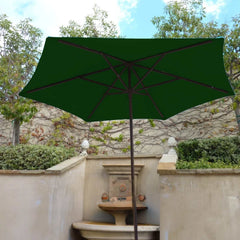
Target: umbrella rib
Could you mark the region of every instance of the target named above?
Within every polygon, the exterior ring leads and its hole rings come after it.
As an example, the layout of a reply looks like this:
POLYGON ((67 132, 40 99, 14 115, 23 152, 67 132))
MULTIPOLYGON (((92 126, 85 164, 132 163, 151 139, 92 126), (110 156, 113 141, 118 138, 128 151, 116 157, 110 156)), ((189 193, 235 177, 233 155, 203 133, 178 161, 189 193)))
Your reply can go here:
POLYGON ((143 88, 138 88, 137 91, 148 89, 154 87, 160 86, 165 84, 173 82, 180 79, 181 78, 177 77, 176 78, 169 80, 159 83, 154 84, 147 86, 141 87, 143 88))
MULTIPOLYGON (((162 118, 164 118, 164 116, 160 110, 156 103, 150 94, 147 90, 148 89, 144 89, 145 92, 148 97, 149 97, 157 111, 162 118)), ((138 74, 133 67, 132 70, 138 79, 140 80, 140 78, 138 74)), ((143 83, 141 81, 140 83, 143 87, 143 88, 145 87, 143 83)))
POLYGON ((145 78, 152 72, 158 63, 162 60, 165 55, 166 54, 162 54, 158 59, 153 65, 152 67, 148 69, 147 73, 145 73, 145 75, 140 79, 139 77, 138 81, 139 80, 135 86, 133 87, 134 91, 138 86, 138 85, 142 83, 145 78))
POLYGON ((204 42, 198 43, 191 45, 176 49, 171 50, 158 54, 142 58, 138 59, 134 61, 131 61, 134 63, 145 60, 156 57, 161 56, 163 53, 164 55, 167 54, 172 53, 180 51, 191 48, 198 46, 204 45, 212 42, 212 40, 209 40, 204 42))
MULTIPOLYGON (((107 95, 110 95, 109 91, 113 88, 114 88, 115 83, 117 82, 118 78, 116 78, 112 84, 106 91, 98 102, 95 106, 91 112, 88 116, 88 119, 90 119, 99 106, 107 95)), ((122 92, 114 93, 117 94, 123 94, 125 93, 124 89, 122 92)), ((126 67, 121 71, 120 76, 126 69, 126 67)))
POLYGON ((203 86, 217 91, 225 93, 228 93, 228 91, 223 89, 218 88, 204 83, 200 83, 200 82, 185 78, 180 78, 189 82, 195 83, 195 84, 203 86))
POLYGON ((94 83, 99 85, 107 87, 111 89, 116 89, 122 91, 126 90, 125 89, 119 88, 112 85, 110 85, 100 82, 90 79, 84 77, 80 77, 80 79, 94 83))
MULTIPOLYGON (((175 75, 175 74, 170 73, 154 69, 153 70, 153 71, 161 74, 169 76, 174 77, 190 82, 203 86, 208 88, 213 89, 220 92, 227 93, 228 93, 228 91, 223 89, 218 88, 207 84, 203 83, 190 79, 175 75)), ((137 64, 135 64, 135 66, 146 69, 150 69, 151 68, 147 67, 137 64)))
MULTIPOLYGON (((74 77, 66 79, 63 80, 55 83, 53 83, 40 87, 27 91, 27 93, 37 92, 37 91, 47 88, 55 86, 63 83, 72 81, 80 78, 81 79, 94 82, 94 83, 98 83, 99 82, 95 81, 85 78, 87 76, 88 76, 98 73, 103 72, 109 70, 110 70, 110 66, 109 68, 103 68, 103 69, 88 73, 84 74, 74 77)), ((99 83, 99 85, 101 85, 109 87, 111 85, 103 84, 99 83)), ((118 64, 120 65, 116 65, 115 67, 119 67, 124 65, 122 64, 118 64)), ((118 90, 123 90, 125 89, 118 88, 118 90)))
MULTIPOLYGON (((110 67, 106 67, 108 68, 105 68, 91 72, 84 74, 80 75, 80 76, 84 76, 83 77, 95 74, 110 70, 112 69, 110 67)), ((113 67, 117 67, 115 68, 119 67, 124 66, 124 63, 120 64, 117 65, 113 67)))
MULTIPOLYGON (((96 50, 73 43, 67 41, 61 40, 58 41, 61 43, 78 48, 91 52, 101 55, 104 54, 104 55, 112 58, 122 62, 124 63, 128 63, 129 62, 125 60, 115 56, 105 53, 101 51, 96 50)), ((145 60, 159 56, 167 54, 176 52, 191 48, 198 46, 207 44, 212 42, 212 40, 210 40, 202 42, 187 46, 177 49, 170 50, 163 53, 161 53, 154 55, 142 58, 135 60, 131 62, 134 63, 145 60)))
POLYGON ((128 94, 128 93, 127 89, 126 91, 118 92, 109 93, 106 95, 117 95, 124 94, 128 94))
MULTIPOLYGON (((116 95, 127 94, 130 92, 127 90, 122 92, 117 92, 109 93, 106 95, 116 95)), ((135 91, 133 91, 133 94, 144 95, 142 96, 147 96, 147 94, 142 93, 135 91)))
POLYGON ((105 54, 102 54, 103 57, 110 67, 111 69, 115 74, 120 81, 123 85, 125 88, 125 89, 129 89, 128 88, 125 83, 122 79, 121 77, 110 62, 105 54))
POLYGON ((124 89, 116 87, 110 85, 95 81, 96 80, 93 80, 86 78, 85 77, 80 75, 81 76, 77 76, 72 78, 67 79, 54 83, 53 83, 40 87, 27 91, 27 93, 30 93, 45 89, 51 87, 64 83, 68 82, 73 80, 80 79, 94 83, 100 85, 114 89, 115 89, 119 90, 124 91, 124 89))
POLYGON ((62 40, 59 40, 59 42, 64 44, 67 45, 82 49, 87 51, 95 53, 101 55, 103 54, 116 60, 120 61, 124 63, 126 63, 126 61, 118 57, 105 53, 101 51, 96 50, 80 45, 66 41, 62 40))

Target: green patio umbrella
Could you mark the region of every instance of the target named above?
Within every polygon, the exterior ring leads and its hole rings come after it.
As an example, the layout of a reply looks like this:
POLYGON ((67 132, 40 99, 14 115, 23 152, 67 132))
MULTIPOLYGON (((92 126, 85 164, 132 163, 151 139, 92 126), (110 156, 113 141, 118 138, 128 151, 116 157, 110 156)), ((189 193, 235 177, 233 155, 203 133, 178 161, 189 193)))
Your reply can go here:
POLYGON ((137 229, 136 204, 134 189, 134 160, 133 137, 133 119, 166 119, 187 109, 206 102, 234 94, 225 72, 223 62, 223 38, 179 39, 115 39, 93 38, 66 38, 48 37, 42 55, 36 70, 31 80, 21 92, 20 95, 29 98, 57 107, 78 116, 86 121, 98 121, 118 119, 130 119, 132 193, 135 239, 138 239, 137 229))

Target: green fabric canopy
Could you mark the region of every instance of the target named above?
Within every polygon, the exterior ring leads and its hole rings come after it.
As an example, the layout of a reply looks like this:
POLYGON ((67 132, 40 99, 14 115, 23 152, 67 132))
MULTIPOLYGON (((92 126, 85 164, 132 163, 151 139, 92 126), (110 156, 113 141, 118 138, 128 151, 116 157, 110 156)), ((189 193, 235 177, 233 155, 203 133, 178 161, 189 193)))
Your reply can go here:
POLYGON ((97 121, 119 119, 130 119, 131 165, 132 197, 135 240, 138 240, 137 227, 137 218, 134 177, 133 118, 165 119, 194 106, 216 99, 234 94, 225 72, 223 62, 223 38, 211 39, 114 39, 92 38, 47 38, 41 58, 32 79, 19 95, 29 98, 57 107, 80 117, 86 121, 97 121))
POLYGON ((116 119, 129 119, 128 96, 128 88, 131 87, 133 92, 132 102, 133 106, 133 118, 166 119, 184 110, 211 100, 234 94, 228 80, 224 69, 222 56, 223 38, 211 39, 116 39, 82 38, 47 38, 43 52, 35 73, 31 80, 19 95, 30 98, 52 105, 76 115, 87 121, 98 121, 116 119), (145 79, 138 83, 141 78, 145 79))

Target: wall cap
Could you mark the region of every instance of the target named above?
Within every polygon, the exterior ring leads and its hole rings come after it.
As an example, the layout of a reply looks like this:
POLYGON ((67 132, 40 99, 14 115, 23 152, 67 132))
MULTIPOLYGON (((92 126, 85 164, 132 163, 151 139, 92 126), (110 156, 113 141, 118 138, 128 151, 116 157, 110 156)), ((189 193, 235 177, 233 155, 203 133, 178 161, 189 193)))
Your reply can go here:
MULTIPOLYGON (((163 168, 159 163, 158 168, 158 170, 157 171, 159 175, 236 175, 240 174, 240 169, 221 168, 211 169, 179 169, 163 168)), ((164 164, 163 162, 162 164, 164 164)))
MULTIPOLYGON (((89 156, 88 154, 87 159, 88 160, 113 160, 130 159, 130 156, 128 155, 91 155, 89 156)), ((162 155, 161 154, 157 155, 148 155, 142 154, 140 155, 136 155, 135 154, 134 159, 144 159, 153 158, 160 159, 162 155)))
POLYGON ((0 175, 41 175, 52 175, 61 174, 72 168, 76 166, 86 159, 86 157, 82 156, 79 155, 66 160, 52 167, 45 170, 0 170, 0 175))

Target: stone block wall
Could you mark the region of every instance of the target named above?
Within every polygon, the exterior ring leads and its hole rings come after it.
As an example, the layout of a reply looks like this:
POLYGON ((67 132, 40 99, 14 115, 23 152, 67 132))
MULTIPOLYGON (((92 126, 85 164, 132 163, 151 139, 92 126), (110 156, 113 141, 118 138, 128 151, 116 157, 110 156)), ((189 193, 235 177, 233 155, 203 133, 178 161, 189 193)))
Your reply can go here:
MULTIPOLYGON (((38 112, 32 120, 28 123, 24 123, 21 128, 21 142, 35 144, 62 145, 74 147, 80 151, 80 144, 84 138, 88 139, 91 146, 89 150, 90 154, 100 153, 101 154, 121 154, 128 153, 130 144, 129 137, 129 124, 128 120, 99 122, 87 123, 75 116, 67 114, 63 111, 53 107, 42 104, 37 104, 38 112)), ((164 121, 156 120, 134 120, 134 134, 135 152, 138 154, 158 154, 166 151, 166 141, 170 136, 174 137, 179 141, 196 138, 207 138, 234 135, 238 134, 238 129, 235 114, 232 108, 232 102, 230 98, 226 98, 214 102, 201 105, 183 112, 164 121)), ((0 145, 11 143, 12 127, 12 123, 5 120, 0 115, 0 145)))

